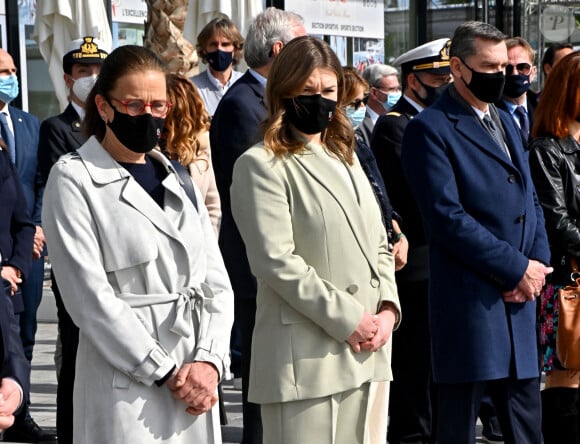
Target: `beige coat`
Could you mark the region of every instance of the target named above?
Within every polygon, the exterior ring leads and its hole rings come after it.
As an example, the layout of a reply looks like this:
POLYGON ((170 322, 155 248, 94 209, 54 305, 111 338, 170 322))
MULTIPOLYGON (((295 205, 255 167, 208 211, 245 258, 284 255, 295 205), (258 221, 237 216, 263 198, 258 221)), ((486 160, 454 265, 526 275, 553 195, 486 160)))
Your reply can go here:
POLYGON ((249 399, 257 403, 274 403, 323 397, 357 387, 368 381, 391 380, 391 342, 377 352, 354 353, 345 341, 358 325, 365 310, 374 314, 382 301, 391 301, 399 307, 394 275, 394 258, 387 248, 387 240, 378 205, 369 183, 356 158, 353 166, 345 168, 343 177, 329 158, 319 145, 309 144, 303 153, 276 158, 262 146, 256 146, 245 152, 235 164, 231 190, 232 212, 243 237, 252 271, 258 279, 257 310, 252 346, 249 399), (348 187, 348 176, 354 186, 348 187))
POLYGON ((74 396, 74 443, 96 444, 221 442, 218 417, 212 414, 196 417, 185 414, 185 403, 174 400, 167 386, 158 387, 153 383, 168 373, 174 365, 195 361, 210 361, 224 374, 228 365, 230 327, 233 320, 233 294, 205 206, 200 205, 198 215, 165 157, 154 150, 149 154, 154 160, 163 163, 170 173, 163 182, 165 189, 164 209, 160 208, 126 170, 105 151, 95 138, 91 138, 75 153, 63 156, 52 169, 44 195, 43 223, 52 264, 66 308, 80 329, 74 396))
POLYGON ((209 133, 205 132, 199 136, 200 145, 200 156, 189 165, 189 172, 193 180, 200 190, 206 207, 208 211, 212 226, 216 235, 218 236, 221 219, 221 206, 220 197, 218 193, 212 162, 209 137, 209 133))

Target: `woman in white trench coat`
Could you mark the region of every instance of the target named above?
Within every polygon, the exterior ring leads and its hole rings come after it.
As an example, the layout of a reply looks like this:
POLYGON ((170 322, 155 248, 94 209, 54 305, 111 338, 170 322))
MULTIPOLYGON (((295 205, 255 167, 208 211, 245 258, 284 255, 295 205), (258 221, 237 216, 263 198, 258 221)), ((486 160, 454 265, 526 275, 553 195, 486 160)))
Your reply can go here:
POLYGON ((52 263, 66 307, 80 330, 74 393, 74 442, 86 444, 171 443, 220 443, 221 439, 216 402, 216 385, 228 368, 229 338, 233 315, 233 294, 202 197, 197 189, 197 211, 187 195, 169 161, 155 149, 168 107, 164 66, 151 51, 136 46, 123 46, 112 52, 104 63, 96 85, 88 98, 84 131, 92 136, 77 152, 62 157, 52 169, 44 195, 43 221, 52 263))

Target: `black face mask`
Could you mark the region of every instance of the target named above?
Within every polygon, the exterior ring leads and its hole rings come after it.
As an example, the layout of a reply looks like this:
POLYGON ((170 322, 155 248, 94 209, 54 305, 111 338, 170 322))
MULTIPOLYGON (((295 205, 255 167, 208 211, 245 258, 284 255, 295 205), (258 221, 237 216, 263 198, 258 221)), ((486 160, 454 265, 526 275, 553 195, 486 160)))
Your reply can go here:
POLYGON ((427 95, 425 98, 421 97, 416 91, 414 91, 415 95, 421 100, 423 104, 427 107, 431 106, 442 94, 447 88, 449 84, 445 84, 438 87, 434 87, 427 85, 421 81, 418 75, 414 76, 425 90, 427 95))
POLYGON ((516 74, 518 75, 511 75, 506 77, 505 84, 503 92, 505 96, 512 98, 516 98, 521 96, 529 90, 530 86, 530 76, 528 75, 516 74))
POLYGON ((336 108, 337 102, 323 97, 319 94, 314 95, 301 95, 294 98, 290 98, 284 99, 285 115, 287 120, 297 129, 302 132, 310 135, 319 133, 326 129, 331 121, 336 108))
POLYGON ((215 51, 207 54, 205 58, 213 70, 218 72, 222 72, 226 70, 232 63, 233 59, 233 53, 220 50, 215 51))
POLYGON ((158 143, 164 124, 164 119, 155 117, 148 113, 137 116, 133 116, 117 111, 113 106, 114 112, 114 117, 112 122, 108 122, 107 125, 113 132, 119 141, 126 147, 132 151, 138 153, 146 153, 153 149, 158 143))
POLYGON ((472 73, 472 78, 469 84, 466 83, 464 78, 462 77, 463 82, 476 98, 483 102, 490 103, 495 103, 502 97, 505 81, 505 76, 503 72, 489 73, 484 73, 476 71, 471 68, 462 60, 461 61, 472 73))

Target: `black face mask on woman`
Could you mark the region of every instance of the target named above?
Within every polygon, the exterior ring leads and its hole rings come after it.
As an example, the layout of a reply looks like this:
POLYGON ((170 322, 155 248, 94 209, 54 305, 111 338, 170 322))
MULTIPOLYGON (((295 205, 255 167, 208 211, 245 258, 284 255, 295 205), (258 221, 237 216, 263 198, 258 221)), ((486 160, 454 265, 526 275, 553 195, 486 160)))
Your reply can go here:
POLYGON ((164 119, 152 116, 149 112, 136 116, 132 116, 118 111, 113 106, 114 116, 112 122, 108 122, 107 125, 123 145, 132 151, 138 153, 145 153, 151 151, 158 143, 164 124, 164 119))
POLYGON ((502 71, 494 73, 484 73, 474 70, 462 60, 461 61, 472 73, 472 79, 468 85, 463 77, 462 78, 463 82, 476 98, 483 102, 490 103, 496 102, 502 97, 505 81, 505 76, 502 71))
POLYGON ((336 108, 337 102, 323 97, 319 94, 314 95, 302 95, 292 98, 284 99, 285 115, 287 120, 300 131, 310 135, 319 133, 326 129, 331 121, 336 108))

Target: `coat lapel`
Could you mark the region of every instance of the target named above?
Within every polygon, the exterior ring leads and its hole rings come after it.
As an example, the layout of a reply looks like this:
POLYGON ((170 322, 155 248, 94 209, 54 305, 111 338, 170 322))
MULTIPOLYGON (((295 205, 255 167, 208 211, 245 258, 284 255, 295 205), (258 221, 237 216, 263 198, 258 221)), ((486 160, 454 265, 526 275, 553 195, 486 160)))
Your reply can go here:
POLYGON ((72 136, 80 147, 86 140, 81 130, 81 122, 80 117, 70 102, 64 112, 65 121, 69 123, 72 136))
MULTIPOLYGON (((457 98, 452 98, 449 91, 450 87, 441 101, 441 107, 446 113, 449 119, 455 122, 455 129, 476 146, 503 164, 509 166, 513 169, 514 167, 512 163, 503 150, 494 140, 492 136, 488 133, 472 110, 468 109, 469 105, 460 103, 457 98)), ((456 96, 459 93, 455 92, 456 96)))
POLYGON ((363 253, 376 274, 379 275, 376 266, 376 257, 372 255, 376 250, 376 246, 371 246, 369 238, 366 234, 364 214, 370 214, 366 211, 368 203, 367 197, 362 179, 367 180, 362 172, 363 178, 358 174, 360 169, 349 168, 345 167, 353 184, 354 192, 337 172, 330 160, 322 156, 328 156, 322 147, 316 144, 308 143, 304 152, 295 156, 296 160, 312 178, 328 191, 341 208, 356 238, 363 253))
MULTIPOLYGON (((120 190, 120 198, 133 207, 153 223, 157 228, 178 241, 182 242, 181 236, 174 221, 146 192, 122 166, 117 163, 95 138, 91 137, 78 151, 93 181, 101 185, 106 185, 118 182, 125 182, 119 185, 120 190)), ((170 188, 170 192, 165 194, 167 199, 172 213, 179 213, 183 206, 178 190, 179 184, 175 175, 171 175, 162 182, 166 188, 170 188)), ((167 163, 164 164, 168 168, 167 163)))

